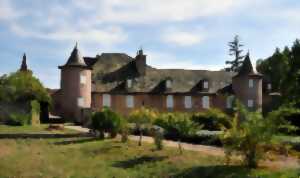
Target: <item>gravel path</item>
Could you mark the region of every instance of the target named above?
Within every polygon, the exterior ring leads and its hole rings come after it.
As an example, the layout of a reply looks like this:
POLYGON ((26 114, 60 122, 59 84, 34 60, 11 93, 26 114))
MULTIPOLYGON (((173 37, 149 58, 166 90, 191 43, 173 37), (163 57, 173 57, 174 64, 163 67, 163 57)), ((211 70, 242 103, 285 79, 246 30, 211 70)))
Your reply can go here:
MULTIPOLYGON (((186 143, 182 143, 182 148, 185 150, 196 151, 204 153, 209 155, 218 156, 225 156, 224 151, 222 148, 215 147, 211 146, 199 145, 190 144, 186 143)), ((82 132, 89 132, 89 130, 88 128, 84 128, 80 126, 65 126, 65 128, 76 130, 82 132)), ((165 146, 170 147, 178 147, 178 142, 166 140, 163 141, 163 142, 165 146)), ((143 136, 142 140, 143 142, 152 143, 154 142, 152 137, 147 136, 143 136)), ((137 141, 139 140, 139 136, 135 136, 131 135, 129 137, 130 140, 137 141)))

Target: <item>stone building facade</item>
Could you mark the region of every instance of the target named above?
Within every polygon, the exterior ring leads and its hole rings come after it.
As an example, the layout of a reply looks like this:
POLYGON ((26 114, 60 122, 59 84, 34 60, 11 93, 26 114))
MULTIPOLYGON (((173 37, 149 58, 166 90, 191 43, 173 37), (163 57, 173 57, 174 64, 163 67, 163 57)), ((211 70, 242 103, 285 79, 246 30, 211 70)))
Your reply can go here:
POLYGON ((263 102, 263 97, 267 102, 271 102, 271 86, 267 83, 263 82, 263 76, 254 70, 250 60, 249 53, 245 58, 243 65, 239 73, 234 73, 223 71, 193 70, 175 69, 157 69, 147 65, 146 56, 143 52, 143 50, 139 50, 135 58, 122 53, 104 53, 95 57, 82 57, 76 45, 65 65, 58 67, 61 71, 61 88, 52 93, 54 104, 54 113, 63 117, 78 122, 82 122, 82 114, 85 109, 95 110, 100 110, 104 107, 108 107, 117 112, 124 115, 128 115, 133 110, 142 107, 151 107, 163 112, 171 112, 175 111, 186 112, 198 112, 206 110, 210 108, 218 108, 226 112, 232 110, 234 99, 238 99, 251 110, 261 110, 263 105, 269 105, 263 102))

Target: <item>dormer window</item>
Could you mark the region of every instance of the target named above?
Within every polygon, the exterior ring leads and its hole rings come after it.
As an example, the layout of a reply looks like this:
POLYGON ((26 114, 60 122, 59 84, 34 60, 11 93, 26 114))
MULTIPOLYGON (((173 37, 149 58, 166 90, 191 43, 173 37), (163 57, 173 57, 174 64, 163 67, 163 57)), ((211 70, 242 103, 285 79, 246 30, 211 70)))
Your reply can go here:
POLYGON ((172 82, 169 78, 167 81, 166 79, 166 87, 167 89, 171 89, 172 87, 172 82))
POLYGON ((132 88, 132 79, 127 79, 127 88, 132 88))
POLYGON ((272 85, 269 83, 267 86, 268 91, 269 90, 272 90, 272 85))
POLYGON ((204 89, 208 89, 209 87, 208 81, 204 81, 203 83, 203 87, 204 89))

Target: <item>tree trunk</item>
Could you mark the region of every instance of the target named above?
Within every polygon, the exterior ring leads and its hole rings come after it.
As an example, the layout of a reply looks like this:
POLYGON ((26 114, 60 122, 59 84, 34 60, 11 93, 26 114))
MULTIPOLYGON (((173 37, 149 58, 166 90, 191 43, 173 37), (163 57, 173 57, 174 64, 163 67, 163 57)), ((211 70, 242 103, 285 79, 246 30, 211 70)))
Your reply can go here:
POLYGON ((139 129, 139 135, 140 133, 138 145, 141 146, 142 146, 142 131, 143 130, 139 129))
POLYGON ((183 149, 181 143, 180 139, 179 141, 178 139, 178 146, 180 154, 183 154, 183 149))

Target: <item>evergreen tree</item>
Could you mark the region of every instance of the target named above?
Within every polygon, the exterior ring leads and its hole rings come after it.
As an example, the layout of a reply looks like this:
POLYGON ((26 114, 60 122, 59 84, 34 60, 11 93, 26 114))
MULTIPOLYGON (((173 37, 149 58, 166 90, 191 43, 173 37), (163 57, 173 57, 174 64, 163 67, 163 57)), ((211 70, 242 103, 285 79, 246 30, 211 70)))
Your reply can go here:
POLYGON ((227 66, 228 65, 232 65, 230 67, 226 68, 226 71, 238 72, 243 62, 244 55, 243 57, 242 52, 244 51, 240 48, 244 46, 244 45, 240 43, 240 39, 238 35, 237 34, 234 38, 234 40, 228 43, 229 49, 229 54, 230 56, 234 56, 234 60, 230 61, 226 61, 227 66))

